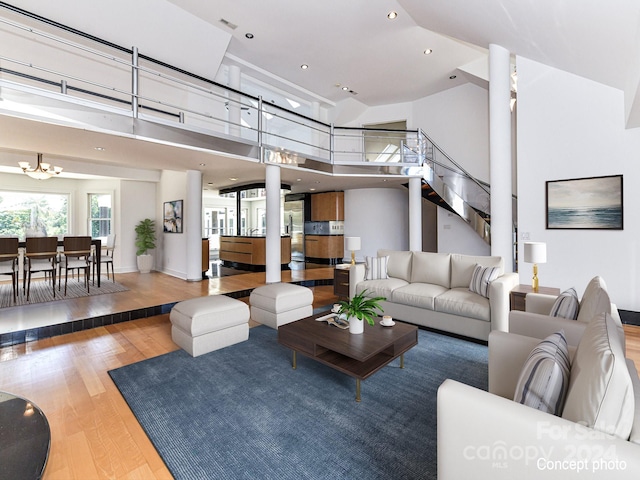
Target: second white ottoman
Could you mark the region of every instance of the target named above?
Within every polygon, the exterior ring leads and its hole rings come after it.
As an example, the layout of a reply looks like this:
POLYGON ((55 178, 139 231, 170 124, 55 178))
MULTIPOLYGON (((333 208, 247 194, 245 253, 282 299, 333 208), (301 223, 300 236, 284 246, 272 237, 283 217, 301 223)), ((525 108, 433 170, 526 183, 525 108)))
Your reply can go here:
POLYGON ((313 299, 313 292, 308 288, 303 286, 286 283, 275 283, 255 288, 250 295, 251 318, 258 322, 276 329, 280 326, 312 315, 313 311, 312 305, 313 299))
POLYGON ((247 340, 249 335, 249 308, 246 303, 223 295, 215 295, 213 296, 199 297, 177 303, 170 312, 170 320, 172 324, 172 340, 178 345, 194 357, 237 343, 247 340))

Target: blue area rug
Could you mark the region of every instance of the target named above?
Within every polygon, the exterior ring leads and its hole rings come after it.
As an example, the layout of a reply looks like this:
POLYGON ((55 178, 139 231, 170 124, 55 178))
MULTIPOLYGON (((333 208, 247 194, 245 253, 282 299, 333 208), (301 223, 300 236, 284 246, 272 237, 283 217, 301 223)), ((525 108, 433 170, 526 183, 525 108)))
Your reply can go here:
POLYGON ((420 329, 418 345, 405 354, 405 369, 400 369, 398 360, 362 382, 362 403, 355 402, 355 380, 299 354, 297 371, 291 368, 291 351, 277 344, 277 331, 260 325, 250 330, 248 341, 195 358, 180 350, 108 372, 176 479, 435 479, 437 470, 436 441, 436 390, 447 377, 484 389, 487 389, 487 347, 420 329))

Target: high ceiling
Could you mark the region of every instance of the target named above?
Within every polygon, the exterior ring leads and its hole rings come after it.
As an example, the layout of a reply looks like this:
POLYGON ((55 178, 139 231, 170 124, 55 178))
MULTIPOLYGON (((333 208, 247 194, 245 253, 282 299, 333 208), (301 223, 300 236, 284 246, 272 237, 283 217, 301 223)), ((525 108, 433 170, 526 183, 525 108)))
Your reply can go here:
MULTIPOLYGON (((206 21, 230 35, 223 61, 226 65, 239 65, 245 74, 302 98, 330 106, 349 99, 371 106, 409 102, 470 81, 463 73, 467 65, 486 61, 489 44, 499 44, 511 52, 622 90, 629 114, 639 109, 635 100, 640 80, 640 3, 636 0, 614 0, 610 2, 577 0, 490 0, 479 2, 456 0, 441 2, 422 0, 326 0, 315 2, 283 0, 213 0, 168 0, 173 4, 206 21), (397 11, 397 18, 389 20, 387 13, 397 11), (236 28, 221 23, 221 19, 234 24, 236 28)), ((118 165, 124 151, 135 151, 141 167, 187 169, 206 163, 205 182, 211 181, 216 187, 229 185, 228 177, 241 178, 238 183, 254 181, 262 175, 262 165, 214 157, 209 153, 192 150, 176 155, 175 148, 118 137, 111 137, 79 129, 66 129, 62 135, 56 126, 30 123, 26 129, 14 119, 0 116, 0 127, 5 134, 0 139, 0 148, 29 152, 39 151, 68 160, 69 166, 79 159, 118 165), (107 147, 106 151, 89 154, 78 146, 102 143, 107 147)), ((331 178, 317 174, 283 171, 283 180, 298 184, 300 188, 347 188, 362 185, 378 185, 381 179, 331 178)))

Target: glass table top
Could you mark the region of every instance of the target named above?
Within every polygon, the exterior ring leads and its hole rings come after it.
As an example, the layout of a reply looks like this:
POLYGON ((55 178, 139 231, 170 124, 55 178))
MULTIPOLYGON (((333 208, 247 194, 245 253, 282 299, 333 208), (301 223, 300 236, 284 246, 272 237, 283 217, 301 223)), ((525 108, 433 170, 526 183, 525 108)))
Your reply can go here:
POLYGON ((49 452, 51 439, 49 423, 44 414, 39 408, 27 399, 5 392, 0 392, 0 479, 39 479, 43 475, 49 452))

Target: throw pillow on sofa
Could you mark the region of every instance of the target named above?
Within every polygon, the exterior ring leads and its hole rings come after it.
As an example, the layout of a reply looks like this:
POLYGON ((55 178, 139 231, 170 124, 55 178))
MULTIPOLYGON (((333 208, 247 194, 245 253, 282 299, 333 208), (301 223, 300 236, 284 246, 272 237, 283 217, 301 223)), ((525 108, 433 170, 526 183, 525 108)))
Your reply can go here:
POLYGON ((500 273, 500 267, 484 267, 478 264, 476 264, 470 281, 469 290, 482 296, 488 298, 489 296, 489 286, 492 281, 499 277, 500 273))
POLYGON ((549 315, 553 317, 560 317, 574 320, 577 318, 579 306, 579 302, 577 294, 574 288, 570 288, 570 289, 563 291, 557 298, 553 305, 549 315))
POLYGON ((366 256, 365 259, 365 280, 369 280, 386 279, 388 278, 387 268, 388 264, 389 256, 372 257, 366 256))
POLYGON ((554 415, 559 415, 563 407, 569 383, 570 369, 570 359, 567 344, 563 329, 549 336, 543 340, 532 350, 523 367, 517 384, 514 401, 554 415))
POLYGON ((571 367, 571 376, 565 405, 561 417, 574 422, 581 422, 585 425, 599 431, 616 436, 625 440, 629 438, 633 423, 635 403, 632 380, 624 357, 623 341, 620 337, 620 331, 611 315, 607 313, 601 313, 589 322, 578 345, 571 367))

